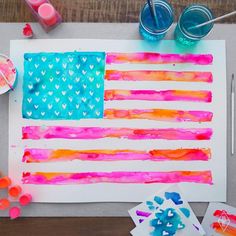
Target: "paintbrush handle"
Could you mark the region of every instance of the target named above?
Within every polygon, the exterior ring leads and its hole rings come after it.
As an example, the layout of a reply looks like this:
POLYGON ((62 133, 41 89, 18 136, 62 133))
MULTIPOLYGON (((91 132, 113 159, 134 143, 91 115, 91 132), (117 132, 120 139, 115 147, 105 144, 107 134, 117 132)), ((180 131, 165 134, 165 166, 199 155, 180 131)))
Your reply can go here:
POLYGON ((148 3, 152 18, 153 18, 154 23, 156 27, 157 29, 158 27, 158 22, 157 18, 156 11, 153 1, 154 0, 147 0, 147 4, 148 3))
POLYGON ((213 19, 211 20, 198 25, 190 27, 189 29, 188 27, 189 30, 202 27, 203 26, 207 25, 211 23, 213 23, 222 19, 232 16, 236 14, 236 11, 234 11, 232 12, 227 14, 213 19))

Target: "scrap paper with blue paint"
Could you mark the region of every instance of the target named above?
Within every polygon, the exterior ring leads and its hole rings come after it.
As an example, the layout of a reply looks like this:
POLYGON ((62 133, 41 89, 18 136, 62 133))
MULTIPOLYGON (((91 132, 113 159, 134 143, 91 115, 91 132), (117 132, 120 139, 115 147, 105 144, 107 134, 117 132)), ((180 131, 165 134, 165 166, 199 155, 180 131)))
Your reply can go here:
POLYGON ((186 217, 183 214, 176 206, 173 202, 170 202, 164 201, 161 206, 154 212, 143 222, 130 232, 134 236, 149 236, 147 235, 154 236, 184 236, 188 235, 195 236, 199 236, 201 235, 192 224, 192 222, 186 217))
POLYGON ((105 53, 95 52, 70 52, 66 53, 28 53, 24 55, 24 77, 23 92, 24 96, 22 109, 23 117, 29 119, 53 120, 62 119, 76 119, 99 118, 103 117, 103 109, 105 57, 105 53))
POLYGON ((178 185, 173 185, 156 192, 158 193, 147 198, 147 200, 135 207, 130 210, 129 213, 132 218, 132 219, 136 225, 138 225, 142 223, 150 217, 153 213, 156 214, 161 207, 166 203, 168 204, 169 203, 174 205, 178 210, 182 212, 183 215, 191 221, 194 227, 198 230, 201 235, 204 235, 205 233, 202 227, 191 208, 183 194, 180 189, 178 185))

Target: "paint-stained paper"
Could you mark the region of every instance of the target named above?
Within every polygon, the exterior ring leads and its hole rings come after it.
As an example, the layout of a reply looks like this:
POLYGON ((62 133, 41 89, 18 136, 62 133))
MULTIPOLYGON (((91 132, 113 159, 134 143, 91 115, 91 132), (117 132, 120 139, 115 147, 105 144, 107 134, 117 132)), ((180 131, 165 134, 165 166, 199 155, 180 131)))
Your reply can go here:
POLYGON ((222 203, 210 203, 208 207, 207 211, 204 217, 202 224, 206 232, 206 235, 211 235, 218 236, 222 235, 223 236, 235 236, 236 234, 236 208, 233 207, 222 203))
POLYGON ((142 41, 72 39, 74 40, 34 40, 30 41, 20 40, 11 42, 11 57, 18 68, 19 82, 15 92, 10 94, 9 117, 9 174, 16 183, 22 185, 24 191, 32 193, 34 202, 104 202, 108 201, 129 202, 141 202, 164 186, 178 183, 189 201, 226 201, 226 88, 225 65, 225 45, 223 41, 201 41, 193 48, 180 48, 172 41, 163 41, 158 44, 142 41))

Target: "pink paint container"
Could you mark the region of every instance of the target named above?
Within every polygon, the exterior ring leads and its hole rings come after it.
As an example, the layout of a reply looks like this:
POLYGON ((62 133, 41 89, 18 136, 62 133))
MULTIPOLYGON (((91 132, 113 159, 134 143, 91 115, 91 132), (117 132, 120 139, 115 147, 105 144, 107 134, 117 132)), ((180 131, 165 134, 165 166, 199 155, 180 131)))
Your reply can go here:
POLYGON ((12 61, 6 56, 2 54, 0 54, 0 95, 5 93, 9 91, 9 90, 13 90, 14 86, 15 87, 17 79, 17 72, 15 67, 12 61))
POLYGON ((49 0, 25 0, 26 3, 29 7, 31 11, 35 17, 42 26, 46 32, 47 32, 54 28, 63 21, 60 15, 53 6, 50 2, 49 0))
POLYGON ((56 24, 57 20, 57 13, 55 9, 52 5, 48 3, 45 3, 41 5, 40 6, 38 9, 38 14, 41 19, 45 25, 52 26, 55 24, 56 24))
POLYGON ((25 0, 29 3, 28 4, 32 5, 30 6, 37 11, 40 5, 48 1, 44 0, 25 0))

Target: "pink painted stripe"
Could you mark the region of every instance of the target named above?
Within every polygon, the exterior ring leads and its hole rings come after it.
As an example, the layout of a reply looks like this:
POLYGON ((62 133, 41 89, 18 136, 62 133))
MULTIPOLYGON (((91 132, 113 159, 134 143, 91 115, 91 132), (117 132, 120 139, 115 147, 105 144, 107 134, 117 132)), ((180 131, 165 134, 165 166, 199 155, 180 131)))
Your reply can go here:
POLYGON ((183 182, 192 183, 208 184, 212 184, 212 175, 211 171, 208 170, 204 171, 182 171, 160 172, 96 172, 74 173, 54 173, 39 172, 33 173, 27 172, 23 174, 22 182, 25 184, 50 184, 55 185, 78 184, 84 184, 107 183, 113 183, 136 184, 143 184, 166 183, 179 183, 183 182))
POLYGON ((163 71, 137 70, 131 71, 111 70, 106 70, 105 77, 106 80, 123 81, 166 81, 187 82, 204 82, 211 83, 213 80, 212 73, 210 72, 198 72, 188 71, 184 72, 168 71, 163 71))
POLYGON ((212 135, 212 128, 201 128, 183 129, 179 128, 151 129, 143 129, 121 128, 112 128, 90 127, 76 127, 54 126, 27 126, 22 128, 22 139, 31 139, 35 140, 42 139, 53 139, 57 138, 70 139, 90 139, 113 138, 123 138, 135 140, 150 139, 155 139, 178 140, 209 140, 212 135))
POLYGON ((141 109, 126 110, 110 109, 106 109, 104 112, 104 118, 109 119, 139 119, 156 120, 160 121, 179 122, 209 122, 212 120, 213 114, 212 112, 206 111, 185 111, 181 110, 159 109, 147 109, 139 110, 141 109))
POLYGON ((212 64, 213 60, 213 56, 210 54, 167 54, 155 53, 147 52, 127 53, 123 53, 109 52, 111 53, 106 53, 106 63, 109 64, 113 64, 132 63, 153 64, 163 64, 188 63, 200 65, 208 65, 212 64))
POLYGON ((212 100, 212 95, 211 91, 207 91, 201 90, 197 91, 187 90, 163 90, 159 91, 153 90, 119 90, 113 89, 115 90, 105 90, 105 96, 104 94, 105 101, 122 100, 136 100, 157 101, 182 101, 197 102, 201 102, 210 103, 212 100))
POLYGON ((207 161, 211 158, 211 149, 183 149, 163 149, 146 151, 138 150, 78 150, 56 149, 57 150, 49 149, 36 149, 32 148, 30 149, 25 149, 22 161, 28 163, 58 162, 78 160, 85 161, 128 161, 132 160, 153 161, 207 161))

